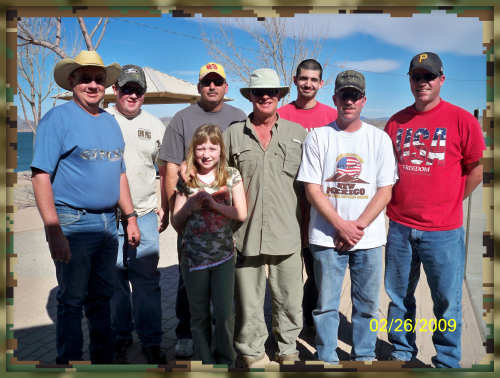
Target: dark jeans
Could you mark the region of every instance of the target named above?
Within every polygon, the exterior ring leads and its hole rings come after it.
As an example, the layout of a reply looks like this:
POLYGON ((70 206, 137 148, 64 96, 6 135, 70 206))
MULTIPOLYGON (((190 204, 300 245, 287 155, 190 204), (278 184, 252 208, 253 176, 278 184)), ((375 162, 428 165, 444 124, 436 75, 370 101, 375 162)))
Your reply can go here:
POLYGON ((318 290, 316 286, 314 274, 314 258, 309 248, 304 248, 302 251, 304 263, 306 271, 307 277, 306 281, 304 284, 303 300, 302 305, 303 309, 304 323, 305 326, 314 326, 312 311, 317 308, 318 296, 318 290))
POLYGON ((91 362, 99 364, 111 362, 115 355, 114 348, 116 341, 116 336, 111 327, 111 315, 110 300, 114 292, 114 284, 118 246, 118 239, 116 227, 114 208, 105 210, 101 213, 75 209, 64 206, 55 206, 62 230, 68 241, 71 253, 71 258, 69 264, 54 260, 58 284, 57 301, 56 344, 58 355, 56 359, 56 364, 67 364, 71 361, 82 361, 83 337, 82 325, 83 309, 87 320, 90 341, 89 350, 91 362))
POLYGON ((179 274, 178 289, 177 293, 175 310, 176 312, 176 316, 179 321, 175 331, 178 340, 185 338, 192 339, 190 324, 191 318, 187 293, 182 277, 180 266, 180 254, 182 241, 182 237, 178 235, 177 243, 177 247, 179 262, 179 274))

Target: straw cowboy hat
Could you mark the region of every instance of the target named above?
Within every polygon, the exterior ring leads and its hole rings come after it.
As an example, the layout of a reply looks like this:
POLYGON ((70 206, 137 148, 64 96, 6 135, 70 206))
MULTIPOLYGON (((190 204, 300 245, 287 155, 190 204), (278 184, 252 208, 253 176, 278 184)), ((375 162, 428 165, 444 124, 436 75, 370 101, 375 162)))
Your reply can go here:
POLYGON ((290 89, 288 86, 281 86, 279 78, 277 73, 272 69, 266 69, 258 69, 253 72, 250 77, 250 81, 249 86, 244 88, 240 88, 240 92, 243 96, 248 99, 247 94, 251 89, 264 88, 268 89, 275 88, 281 89, 281 96, 283 97, 287 95, 290 89))
POLYGON ((117 63, 113 63, 107 66, 104 66, 103 60, 96 51, 86 51, 82 51, 73 59, 68 58, 60 60, 56 65, 54 69, 54 78, 57 84, 64 89, 71 91, 72 89, 68 82, 68 76, 75 70, 81 67, 92 66, 102 67, 106 73, 106 80, 105 87, 107 88, 115 83, 120 75, 121 71, 121 66, 117 63))

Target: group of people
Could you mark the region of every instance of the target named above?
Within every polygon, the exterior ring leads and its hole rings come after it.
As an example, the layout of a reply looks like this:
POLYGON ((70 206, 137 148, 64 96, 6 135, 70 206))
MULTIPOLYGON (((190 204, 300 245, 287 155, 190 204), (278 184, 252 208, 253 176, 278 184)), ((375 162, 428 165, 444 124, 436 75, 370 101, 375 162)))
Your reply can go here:
MULTIPOLYGON (((73 59, 62 59, 53 70, 57 85, 73 92, 73 100, 48 112, 38 125, 32 165, 32 184, 59 283, 56 334, 59 365, 81 360, 83 341, 81 325, 83 308, 89 323, 91 363, 125 363, 135 329, 149 364, 164 364, 160 278, 159 268, 159 234, 171 224, 178 233, 179 278, 176 302, 176 357, 193 357, 207 364, 224 364, 229 367, 248 368, 264 360, 268 332, 263 311, 267 279, 272 299, 272 329, 277 345, 276 362, 300 361, 296 341, 304 326, 316 334, 316 359, 338 365, 337 347, 341 285, 349 264, 352 291, 352 360, 374 361, 377 332, 372 330, 371 321, 378 318, 379 294, 383 272, 385 288, 390 299, 387 322, 416 322, 415 291, 423 265, 430 287, 436 319, 457 322, 455 330, 437 328, 433 335, 435 367, 458 368, 461 357, 461 295, 465 257, 462 202, 482 180, 483 135, 476 119, 468 112, 442 100, 439 92, 445 80, 442 62, 436 53, 424 52, 411 59, 408 75, 415 103, 392 116, 383 131, 360 120, 367 99, 365 76, 350 69, 336 75, 332 109, 315 98, 323 84, 321 64, 311 58, 299 63, 293 81, 297 89, 297 99, 278 109, 278 103, 291 89, 281 85, 276 71, 267 68, 254 70, 240 94, 252 103, 253 111, 248 115, 223 101, 228 89, 224 67, 212 61, 201 68, 198 81, 199 102, 176 113, 166 130, 161 121, 141 109, 147 89, 144 71, 136 65, 105 64, 96 52, 83 51, 73 59), (106 87, 112 86, 117 99, 114 107, 104 110, 99 107, 106 87), (155 161, 160 173, 161 207, 157 209, 155 161), (215 326, 216 349, 211 348, 213 322, 215 326), (386 234, 383 209, 391 220, 386 234), (382 245, 385 249, 385 272, 382 267, 382 245), (308 277, 304 285, 302 277, 304 267, 308 277)), ((392 349, 389 360, 408 361, 416 359, 415 333, 405 327, 388 333, 392 349)))

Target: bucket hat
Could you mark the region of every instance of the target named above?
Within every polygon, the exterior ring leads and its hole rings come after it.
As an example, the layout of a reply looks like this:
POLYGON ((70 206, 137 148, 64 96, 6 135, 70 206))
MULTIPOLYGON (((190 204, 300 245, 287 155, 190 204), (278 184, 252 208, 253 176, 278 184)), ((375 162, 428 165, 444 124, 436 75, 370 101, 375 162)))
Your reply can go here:
POLYGON ((279 78, 277 73, 272 69, 266 69, 258 69, 253 72, 250 77, 250 81, 249 86, 244 88, 240 88, 240 92, 246 99, 248 93, 251 89, 262 88, 270 89, 275 88, 281 89, 281 96, 283 97, 287 95, 291 87, 285 86, 281 86, 279 78))
POLYGON ((68 77, 73 71, 81 67, 90 66, 102 67, 106 73, 106 78, 105 87, 107 88, 116 82, 121 72, 121 66, 117 63, 113 63, 107 66, 105 66, 101 57, 96 51, 87 51, 83 50, 74 59, 68 58, 60 60, 56 65, 54 69, 54 78, 57 84, 64 89, 72 91, 72 89, 69 84, 68 77))

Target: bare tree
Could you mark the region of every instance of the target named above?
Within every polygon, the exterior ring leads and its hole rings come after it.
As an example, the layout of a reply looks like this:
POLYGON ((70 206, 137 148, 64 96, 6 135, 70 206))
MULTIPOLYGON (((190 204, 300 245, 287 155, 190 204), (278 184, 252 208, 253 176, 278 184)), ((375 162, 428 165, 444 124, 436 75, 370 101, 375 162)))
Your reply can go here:
MULTIPOLYGON (((41 117, 41 111, 42 103, 56 87, 60 90, 55 84, 52 73, 55 65, 59 59, 73 57, 81 49, 81 39, 75 38, 71 44, 65 36, 60 16, 50 18, 23 18, 17 22, 18 29, 17 33, 18 57, 18 81, 17 86, 20 100, 26 121, 34 133, 41 117), (30 110, 33 116, 33 125, 29 119, 28 114, 30 110)), ((78 25, 89 52, 97 49, 103 37, 109 19, 105 18, 97 43, 93 44, 92 39, 102 24, 104 18, 100 18, 90 35, 87 31, 87 27, 83 19, 79 16, 78 25)), ((57 97, 52 104, 56 105, 57 97)))
MULTIPOLYGON (((258 21, 246 18, 235 18, 231 20, 217 18, 215 31, 208 35, 200 22, 200 33, 209 55, 216 61, 220 62, 228 73, 234 80, 248 84, 251 73, 257 68, 271 68, 276 70, 284 84, 290 87, 298 64, 304 59, 317 59, 323 51, 328 32, 321 30, 312 36, 309 28, 302 24, 295 31, 286 18, 267 18, 263 21, 258 21), (254 47, 245 46, 235 42, 231 21, 235 23, 250 36, 254 43, 254 47)), ((335 51, 324 52, 321 63, 325 69, 323 77, 326 86, 331 82, 334 74, 334 65, 330 63, 335 51)), ((281 106, 289 102, 290 93, 281 100, 281 106)))

